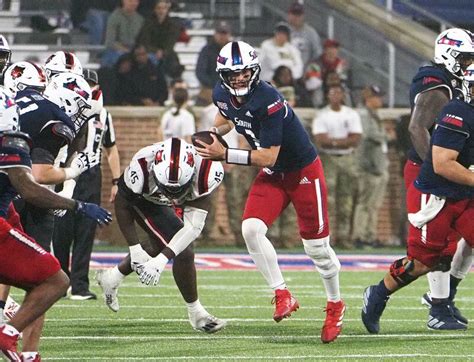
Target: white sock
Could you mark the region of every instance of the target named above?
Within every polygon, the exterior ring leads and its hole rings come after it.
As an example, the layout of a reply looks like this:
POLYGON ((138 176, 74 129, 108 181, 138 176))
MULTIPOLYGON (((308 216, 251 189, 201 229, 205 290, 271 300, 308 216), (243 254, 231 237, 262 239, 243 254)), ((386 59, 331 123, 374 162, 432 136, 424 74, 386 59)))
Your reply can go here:
POLYGON ((429 282, 431 298, 442 299, 449 298, 450 274, 449 272, 434 271, 427 274, 427 277, 429 282))
POLYGON ((327 278, 322 278, 323 283, 326 291, 327 299, 329 301, 334 302, 338 302, 341 300, 339 284, 339 274, 338 272, 335 276, 325 279, 327 278))
POLYGON ((463 238, 458 242, 456 252, 453 258, 451 265, 451 275, 456 278, 460 279, 464 279, 469 271, 471 267, 472 263, 472 248, 463 238))
POLYGON ((39 353, 40 352, 28 352, 22 351, 22 355, 23 361, 34 361, 36 357, 39 353))
POLYGON ((273 290, 286 288, 286 285, 278 263, 276 251, 266 235, 268 229, 264 222, 255 218, 254 218, 244 220, 242 226, 243 234, 249 253, 257 267, 267 282, 270 288, 275 289, 273 290))
POLYGON ((190 315, 194 315, 203 313, 207 313, 207 312, 200 302, 198 298, 195 302, 187 303, 186 304, 188 310, 188 314, 190 315))
POLYGON ((117 286, 121 284, 125 277, 125 275, 121 273, 117 266, 116 266, 110 270, 110 276, 113 282, 113 284, 117 285, 117 286))

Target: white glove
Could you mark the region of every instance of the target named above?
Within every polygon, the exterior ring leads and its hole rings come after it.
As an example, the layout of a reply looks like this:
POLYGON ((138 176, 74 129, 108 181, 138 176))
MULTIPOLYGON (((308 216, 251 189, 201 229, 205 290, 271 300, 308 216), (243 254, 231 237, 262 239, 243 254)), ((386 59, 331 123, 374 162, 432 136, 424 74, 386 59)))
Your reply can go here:
POLYGON ((137 244, 129 247, 131 259, 131 268, 138 274, 140 274, 141 270, 140 271, 140 266, 145 263, 152 258, 151 257, 145 250, 144 250, 140 244, 137 244))
MULTIPOLYGON (((66 198, 72 198, 72 197, 76 184, 75 180, 71 179, 72 180, 66 180, 63 184, 63 189, 57 194, 59 195, 66 198)), ((56 216, 59 217, 63 217, 66 213, 69 210, 63 209, 55 209, 53 213, 55 217, 56 216)))
POLYGON ((71 162, 70 167, 64 169, 66 176, 66 180, 72 179, 77 177, 84 172, 99 164, 100 160, 99 153, 80 152, 71 162))
POLYGON ((159 254, 158 256, 149 260, 145 263, 139 266, 141 271, 139 275, 139 279, 142 284, 149 285, 151 282, 154 287, 158 284, 161 276, 161 274, 165 267, 169 259, 163 254, 159 254))

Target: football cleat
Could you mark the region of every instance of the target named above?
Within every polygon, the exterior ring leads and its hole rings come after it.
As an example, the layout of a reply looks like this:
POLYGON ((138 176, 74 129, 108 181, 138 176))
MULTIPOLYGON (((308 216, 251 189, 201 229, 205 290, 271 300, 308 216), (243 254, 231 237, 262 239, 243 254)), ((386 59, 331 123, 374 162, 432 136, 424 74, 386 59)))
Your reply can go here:
POLYGON ((428 318, 427 327, 432 330, 466 330, 467 328, 466 324, 461 323, 458 319, 455 318, 453 311, 452 306, 450 302, 441 302, 443 303, 432 304, 428 318))
MULTIPOLYGON (((453 316, 461 323, 467 325, 468 323, 468 319, 462 315, 460 311, 455 305, 454 301, 450 301, 451 308, 453 313, 453 316)), ((421 300, 421 304, 426 306, 430 308, 432 307, 432 301, 430 292, 426 292, 422 297, 421 300)))
POLYGON ((41 357, 39 353, 37 352, 23 352, 19 355, 21 356, 21 361, 24 362, 41 362, 41 357))
POLYGON ((70 298, 72 300, 82 301, 83 300, 96 300, 97 298, 96 294, 93 293, 89 291, 82 294, 72 294, 70 298))
POLYGON ((20 307, 20 304, 19 304, 9 296, 8 296, 6 301, 5 303, 5 307, 3 311, 3 315, 4 317, 7 321, 14 317, 20 307))
POLYGON ((328 301, 325 311, 326 311, 326 318, 322 330, 321 335, 321 339, 323 343, 329 343, 333 341, 338 337, 341 332, 342 328, 343 320, 346 308, 344 303, 341 299, 339 302, 332 302, 328 301))
POLYGON ((272 304, 275 304, 275 310, 273 318, 276 322, 279 322, 285 318, 290 317, 292 312, 296 311, 299 307, 299 303, 291 294, 288 289, 275 289, 275 295, 272 300, 272 304))
POLYGON ((380 318, 386 306, 389 296, 384 298, 379 296, 376 291, 377 285, 373 285, 366 288, 364 292, 363 301, 363 305, 361 315, 364 325, 369 333, 375 334, 379 333, 380 327, 380 318))
POLYGON ((6 325, 0 326, 0 349, 4 356, 6 357, 7 361, 21 361, 20 355, 17 350, 17 344, 19 337, 18 332, 12 331, 10 326, 6 325))
POLYGON ((228 322, 219 319, 209 314, 205 314, 200 316, 194 316, 188 313, 190 323, 195 330, 203 332, 210 334, 217 332, 224 328, 228 322))
POLYGON ((103 269, 96 272, 95 278, 102 290, 104 295, 104 299, 107 306, 114 312, 118 312, 120 308, 118 298, 118 285, 114 284, 110 277, 110 270, 103 269))

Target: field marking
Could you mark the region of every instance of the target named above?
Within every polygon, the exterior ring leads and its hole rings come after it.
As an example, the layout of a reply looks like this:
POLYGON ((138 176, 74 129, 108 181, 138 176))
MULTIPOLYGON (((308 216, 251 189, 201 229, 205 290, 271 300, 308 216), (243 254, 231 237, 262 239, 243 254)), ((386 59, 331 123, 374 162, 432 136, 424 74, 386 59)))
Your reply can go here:
MULTIPOLYGON (((231 309, 274 309, 274 306, 270 305, 240 305, 224 306, 220 306, 204 305, 208 309, 231 309)), ((162 305, 124 305, 120 304, 120 309, 175 309, 180 308, 176 306, 162 305)), ((393 307, 397 310, 427 310, 428 308, 421 305, 417 307, 403 307, 399 306, 393 307)), ((78 308, 78 304, 55 304, 52 308, 78 308)), ((308 306, 304 305, 301 309, 316 310, 323 310, 326 306, 308 306)), ((80 308, 89 309, 97 309, 97 305, 96 304, 92 305, 81 305, 80 308)), ((358 309, 362 308, 362 304, 355 306, 351 304, 351 311, 354 307, 358 309)), ((474 310, 474 307, 462 307, 461 310, 474 310)), ((182 308, 186 307, 183 303, 182 308)), ((103 307, 106 307, 104 303, 103 307)))
MULTIPOLYGON (((179 336, 181 335, 165 336, 43 336, 41 340, 130 340, 190 340, 249 340, 265 340, 269 339, 278 340, 319 340, 321 335, 289 336, 277 336, 273 335, 269 336, 256 335, 236 336, 211 335, 200 333, 199 336, 179 336)), ((428 337, 436 339, 451 338, 473 338, 473 335, 465 332, 455 333, 439 333, 393 334, 376 334, 340 335, 337 339, 393 339, 393 338, 405 340, 413 338, 424 338, 428 337)))
MULTIPOLYGON (((309 359, 314 360, 344 358, 353 358, 357 359, 362 358, 393 358, 416 357, 426 357, 438 359, 457 358, 472 358, 474 355, 446 355, 422 353, 407 353, 403 354, 366 354, 320 355, 322 354, 312 355, 296 356, 292 355, 286 356, 217 356, 196 356, 152 357, 120 356, 121 357, 114 356, 112 360, 123 360, 127 361, 134 360, 149 360, 153 361, 158 360, 242 360, 294 360, 309 359)), ((111 357, 48 357, 43 360, 94 360, 109 361, 111 357)))
MULTIPOLYGON (((50 318, 52 319, 46 318, 47 322, 57 323, 84 322, 155 322, 176 323, 174 322, 182 323, 189 322, 189 319, 183 318, 50 318)), ((261 322, 270 322, 273 326, 274 322, 270 315, 268 318, 221 318, 228 322, 256 323, 261 322)), ((325 318, 305 318, 291 317, 291 321, 307 322, 324 322, 325 318)), ((426 322, 426 319, 398 319, 382 319, 382 322, 426 322)), ((361 318, 344 318, 344 322, 361 322, 361 318)))

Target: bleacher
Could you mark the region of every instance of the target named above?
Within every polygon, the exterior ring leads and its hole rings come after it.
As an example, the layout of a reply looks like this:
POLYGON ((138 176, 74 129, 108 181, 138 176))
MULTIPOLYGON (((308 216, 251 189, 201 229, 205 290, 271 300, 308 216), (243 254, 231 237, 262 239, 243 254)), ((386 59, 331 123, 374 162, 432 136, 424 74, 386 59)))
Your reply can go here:
MULTIPOLYGON (((6 37, 12 49, 12 61, 15 62, 27 59, 37 59, 43 64, 49 55, 59 50, 71 51, 77 55, 84 67, 96 70, 100 68, 100 54, 106 48, 103 46, 91 45, 87 43, 87 36, 79 31, 70 27, 60 27, 48 32, 40 32, 30 27, 30 17, 34 15, 41 15, 47 17, 52 14, 51 10, 43 11, 28 10, 22 12, 19 0, 12 0, 9 9, 0 10, 0 33, 6 37)), ((206 43, 208 37, 213 35, 212 26, 206 26, 207 22, 204 18, 202 13, 196 12, 184 12, 171 12, 169 16, 185 19, 186 23, 190 28, 186 30, 190 38, 189 43, 177 43, 175 48, 181 63, 186 68, 182 76, 189 85, 191 96, 198 92, 199 83, 195 75, 195 68, 199 52, 206 43)), ((56 9, 53 14, 64 11, 68 9, 56 9)))

